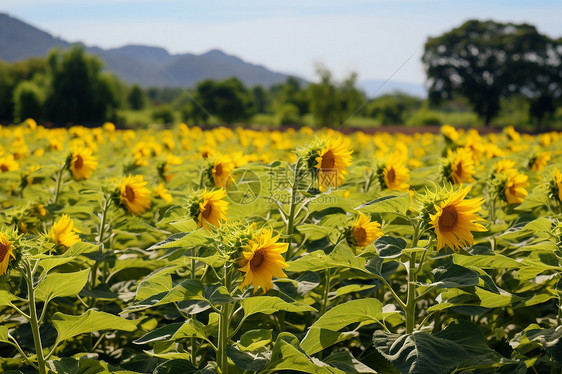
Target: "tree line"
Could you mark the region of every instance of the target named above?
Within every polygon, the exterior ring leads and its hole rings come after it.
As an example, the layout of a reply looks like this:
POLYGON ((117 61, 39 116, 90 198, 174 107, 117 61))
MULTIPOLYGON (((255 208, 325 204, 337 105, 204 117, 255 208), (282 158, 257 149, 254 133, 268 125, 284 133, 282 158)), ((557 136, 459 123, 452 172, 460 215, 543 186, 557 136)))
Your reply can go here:
POLYGON ((515 113, 521 123, 529 122, 538 127, 551 123, 562 103, 562 39, 554 39, 540 33, 531 25, 472 20, 438 37, 429 38, 424 48, 423 61, 427 76, 428 98, 424 99, 399 93, 370 98, 356 86, 357 76, 354 72, 338 81, 327 68, 318 65, 315 81, 309 83, 295 77, 288 77, 285 82, 267 87, 260 86, 248 87, 235 77, 219 81, 204 80, 192 88, 142 88, 137 85, 126 85, 111 73, 104 72, 102 60, 88 54, 78 45, 67 51, 54 50, 45 58, 35 58, 14 63, 0 63, 0 122, 19 122, 29 117, 56 124, 98 124, 104 121, 123 122, 120 112, 127 111, 146 112, 152 121, 166 123, 180 120, 190 124, 211 125, 249 122, 260 116, 269 118, 273 125, 303 125, 305 118, 311 118, 314 124, 325 126, 342 126, 352 117, 372 118, 379 124, 442 124, 444 117, 460 125, 475 125, 474 121, 463 123, 474 112, 481 124, 500 123, 507 118, 503 113, 515 113), (447 115, 451 113, 468 114, 463 117, 447 115))

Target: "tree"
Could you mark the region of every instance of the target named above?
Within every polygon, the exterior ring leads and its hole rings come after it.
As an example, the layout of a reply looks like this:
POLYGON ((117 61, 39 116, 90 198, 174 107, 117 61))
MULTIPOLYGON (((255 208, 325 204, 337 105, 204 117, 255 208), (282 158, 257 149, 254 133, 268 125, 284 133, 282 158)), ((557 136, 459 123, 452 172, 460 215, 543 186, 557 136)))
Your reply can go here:
POLYGON ((129 93, 127 97, 127 101, 129 105, 130 108, 134 110, 141 110, 145 107, 146 101, 144 93, 141 87, 135 84, 135 85, 131 86, 129 93))
POLYGON ((57 51, 52 52, 48 58, 48 75, 51 81, 46 100, 46 117, 50 120, 56 122, 89 123, 100 122, 112 119, 119 102, 115 88, 116 80, 101 73, 102 63, 99 59, 85 54, 82 46, 75 46, 71 50, 63 52, 57 51))
MULTIPOLYGON (((439 37, 431 38, 427 41, 422 59, 430 86, 429 93, 430 100, 435 103, 459 95, 467 98, 480 118, 487 124, 496 116, 500 108, 500 98, 523 94, 531 98, 537 98, 539 102, 544 103, 540 97, 553 95, 553 90, 543 77, 551 74, 547 72, 555 66, 559 70, 560 63, 559 56, 549 60, 548 56, 557 49, 552 47, 555 43, 546 36, 539 34, 534 26, 524 24, 502 23, 486 21, 471 20, 439 37)), ((541 105, 542 110, 549 110, 549 105, 541 105)))
POLYGON ((197 91, 196 98, 204 109, 211 115, 229 123, 247 120, 255 111, 255 105, 252 94, 238 78, 229 78, 218 82, 211 80, 207 80, 200 82, 197 86, 197 91))
POLYGON ((406 123, 407 116, 412 114, 416 110, 420 109, 423 102, 419 98, 400 93, 384 95, 372 100, 367 107, 367 111, 370 116, 379 120, 382 125, 389 125, 402 124, 406 123))
POLYGON ((16 122, 21 122, 28 118, 38 119, 42 117, 42 101, 41 97, 42 95, 39 87, 34 83, 30 81, 22 81, 16 88, 14 92, 14 118, 16 122))

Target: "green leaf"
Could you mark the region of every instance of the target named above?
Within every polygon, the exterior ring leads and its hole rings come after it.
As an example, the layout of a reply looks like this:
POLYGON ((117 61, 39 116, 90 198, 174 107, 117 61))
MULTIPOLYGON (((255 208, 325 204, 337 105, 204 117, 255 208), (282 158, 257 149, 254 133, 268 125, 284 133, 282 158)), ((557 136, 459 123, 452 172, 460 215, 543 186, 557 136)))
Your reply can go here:
POLYGON ((263 347, 272 342, 272 329, 257 329, 255 330, 250 330, 242 334, 238 343, 238 348, 242 351, 251 352, 263 347))
POLYGON ((324 328, 334 331, 338 331, 344 327, 352 323, 362 322, 363 323, 373 323, 381 321, 382 311, 382 304, 378 299, 374 299, 364 299, 352 300, 334 307, 329 310, 316 321, 310 328, 324 328))
POLYGON ((187 360, 178 359, 174 359, 165 362, 159 365, 153 372, 153 374, 189 374, 202 373, 205 371, 202 371, 193 366, 191 362, 187 360))
POLYGON ((202 282, 198 280, 188 279, 175 286, 168 292, 164 292, 151 296, 144 300, 136 302, 129 306, 121 313, 134 312, 169 303, 190 300, 207 300, 203 297, 204 287, 202 282))
POLYGON ((228 356, 235 364, 237 366, 243 370, 248 371, 254 372, 258 372, 264 368, 270 361, 262 355, 258 354, 253 354, 249 352, 244 352, 239 350, 233 346, 229 345, 226 348, 226 352, 228 356))
POLYGON ((395 258, 401 256, 402 252, 406 247, 406 241, 401 238, 397 238, 390 236, 383 236, 374 241, 374 245, 377 250, 379 257, 384 258, 395 258))
POLYGON ((144 300, 151 296, 158 294, 162 292, 169 292, 173 287, 171 275, 179 266, 172 266, 169 267, 158 269, 153 272, 147 276, 139 283, 135 299, 138 300, 144 300))
POLYGON ((19 298, 5 290, 0 290, 0 307, 3 306, 11 306, 13 307, 12 301, 18 300, 19 298))
POLYGON ((328 329, 313 327, 311 327, 302 341, 300 347, 306 354, 311 355, 321 351, 326 348, 343 341, 359 336, 359 332, 345 332, 333 331, 328 329))
POLYGON ((191 337, 195 337, 209 341, 207 337, 204 325, 196 319, 190 318, 173 334, 170 340, 174 341, 191 337))
POLYGON ((372 369, 358 360, 348 351, 339 351, 341 352, 336 352, 325 358, 323 361, 349 374, 352 373, 376 373, 376 371, 372 369))
POLYGON ((521 267, 521 263, 513 259, 506 256, 500 254, 484 255, 474 255, 470 256, 458 254, 453 254, 453 262, 458 265, 466 267, 475 267, 483 269, 515 269, 521 267))
POLYGON ((166 341, 170 339, 184 323, 178 322, 180 323, 174 323, 166 325, 149 332, 140 338, 134 341, 133 343, 138 344, 145 344, 160 341, 166 341))
POLYGON ((440 288, 453 288, 475 286, 479 284, 479 274, 476 272, 465 267, 454 264, 449 264, 445 266, 437 268, 432 271, 434 278, 434 282, 428 285, 440 288))
POLYGON ((354 209, 361 210, 371 213, 397 213, 404 214, 408 210, 410 203, 410 197, 409 193, 404 193, 404 194, 392 196, 386 196, 367 202, 354 209))
POLYGON ((163 241, 152 246, 147 250, 166 249, 172 249, 189 248, 195 246, 202 245, 206 243, 208 235, 207 231, 203 229, 199 229, 189 233, 183 233, 175 234, 163 241))
POLYGON ((526 331, 526 335, 529 340, 539 342, 544 348, 559 365, 562 365, 562 326, 560 326, 555 329, 539 329, 526 331))
POLYGON ((268 314, 272 314, 279 311, 296 312, 313 312, 317 310, 312 307, 301 303, 288 303, 278 297, 270 296, 257 296, 251 297, 242 300, 241 305, 244 311, 244 318, 257 313, 268 314))
POLYGON ((407 335, 393 334, 389 334, 380 330, 374 332, 373 342, 376 349, 402 373, 417 374, 441 374, 446 373, 467 359, 468 355, 462 346, 450 340, 436 337, 424 332, 416 332, 407 335))
POLYGON ((72 273, 52 273, 47 275, 40 283, 35 293, 36 299, 39 301, 43 301, 50 300, 57 297, 72 297, 78 295, 87 283, 89 274, 89 269, 85 269, 81 271, 72 273))
POLYGON ((0 342, 8 342, 9 340, 9 331, 7 327, 5 326, 0 326, 0 342))
POLYGON ((352 250, 347 245, 342 242, 336 246, 330 255, 325 254, 324 250, 319 250, 299 258, 297 260, 288 262, 289 267, 285 270, 296 272, 311 271, 317 271, 335 268, 350 268, 365 271, 365 259, 360 257, 356 257, 352 250))
POLYGON ((52 317, 52 322, 58 333, 57 342, 58 343, 78 335, 103 330, 108 330, 135 331, 137 328, 136 324, 131 321, 108 313, 92 310, 88 310, 87 312, 79 316, 68 315, 58 312, 52 317))

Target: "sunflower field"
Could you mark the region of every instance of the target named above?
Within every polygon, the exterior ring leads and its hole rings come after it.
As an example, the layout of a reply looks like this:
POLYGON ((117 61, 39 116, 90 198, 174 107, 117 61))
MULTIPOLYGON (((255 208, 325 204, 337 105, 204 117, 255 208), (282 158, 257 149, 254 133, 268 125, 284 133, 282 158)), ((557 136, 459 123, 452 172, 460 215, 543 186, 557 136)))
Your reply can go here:
POLYGON ((109 122, 98 128, 45 129, 30 118, 22 124, 0 128, 0 371, 4 373, 265 373, 560 373, 562 366, 562 134, 553 132, 532 136, 507 128, 503 132, 486 134, 444 126, 439 134, 401 134, 298 130, 260 132, 241 128, 202 129, 181 124, 170 130, 118 130, 109 122))

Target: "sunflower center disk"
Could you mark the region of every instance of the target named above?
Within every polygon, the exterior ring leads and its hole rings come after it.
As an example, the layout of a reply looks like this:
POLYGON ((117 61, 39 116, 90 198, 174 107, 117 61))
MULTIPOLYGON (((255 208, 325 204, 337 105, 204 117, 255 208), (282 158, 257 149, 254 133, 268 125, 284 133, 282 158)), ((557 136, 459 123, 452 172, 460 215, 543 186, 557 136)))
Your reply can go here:
POLYGON ((8 252, 8 246, 7 246, 2 243, 0 243, 0 263, 4 260, 8 252))
POLYGON ((322 157, 321 168, 324 169, 331 169, 334 167, 335 163, 335 158, 332 151, 330 150, 329 149, 322 157))
POLYGON ((363 243, 365 243, 367 238, 367 234, 366 230, 362 227, 357 227, 354 231, 354 238, 355 240, 358 245, 363 245, 363 243))
POLYGON ((395 182, 396 177, 396 173, 393 167, 391 167, 388 171, 387 176, 388 182, 392 184, 393 183, 395 182))
POLYGON ((83 158, 81 156, 77 155, 74 163, 74 167, 77 169, 78 169, 82 168, 83 164, 83 158))
POLYGON ((129 202, 133 202, 135 199, 135 193, 133 189, 129 186, 127 186, 126 185, 125 190, 126 197, 129 202))
POLYGON ((223 168, 222 164, 218 164, 215 168, 215 173, 218 177, 219 176, 223 174, 223 168))
POLYGON ((211 203, 207 203, 202 213, 203 218, 208 219, 212 213, 213 207, 211 203))
POLYGON ((8 167, 6 165, 2 164, 1 166, 0 164, 0 169, 3 173, 4 172, 8 171, 8 167))
POLYGON ((260 268, 263 263, 265 259, 265 255, 260 251, 256 251, 258 252, 255 252, 253 257, 251 261, 250 262, 250 266, 252 270, 255 270, 260 268))
POLYGON ((455 208, 456 207, 450 206, 446 206, 443 210, 438 222, 440 230, 445 232, 453 230, 457 226, 458 220, 458 213, 455 208))

